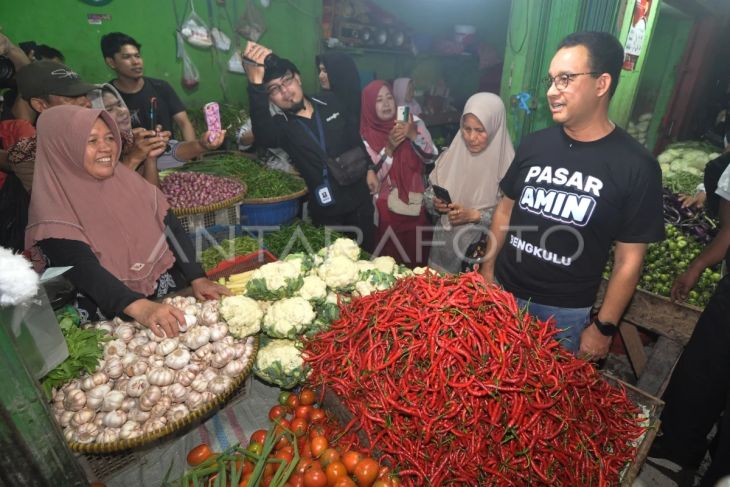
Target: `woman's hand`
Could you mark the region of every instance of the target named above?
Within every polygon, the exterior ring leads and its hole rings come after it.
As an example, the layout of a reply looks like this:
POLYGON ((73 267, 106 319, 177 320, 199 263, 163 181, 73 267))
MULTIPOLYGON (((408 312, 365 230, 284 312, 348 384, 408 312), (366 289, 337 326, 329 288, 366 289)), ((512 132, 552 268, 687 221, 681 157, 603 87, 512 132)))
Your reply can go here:
POLYGON ((136 128, 132 130, 134 140, 132 148, 123 161, 126 166, 135 171, 139 166, 150 154, 154 150, 160 150, 164 151, 167 142, 158 137, 156 132, 142 128, 136 128))
POLYGON ((438 197, 434 196, 433 199, 434 208, 435 208, 437 212, 444 214, 449 212, 450 210, 449 204, 446 203, 438 197))
POLYGON ((453 203, 448 206, 449 210, 448 213, 449 222, 454 226, 472 223, 477 223, 480 219, 480 215, 478 210, 470 208, 464 208, 459 204, 453 203))
POLYGON ((400 144, 406 139, 406 135, 404 125, 400 124, 395 124, 391 130, 388 137, 388 141, 386 147, 386 152, 390 157, 400 144))
POLYGON ((185 324, 185 317, 182 311, 170 305, 158 303, 145 299, 138 299, 130 304, 124 309, 124 313, 135 319, 136 321, 150 329, 154 334, 160 337, 176 337, 179 333, 180 323, 185 324))
POLYGON ((698 191, 695 195, 680 194, 678 198, 682 204, 682 208, 701 208, 704 206, 706 199, 706 192, 702 191, 698 191))
POLYGON ((372 169, 368 169, 366 177, 366 181, 371 195, 377 194, 380 186, 380 182, 377 177, 376 173, 372 169))
POLYGON ((215 300, 219 299, 223 296, 229 296, 232 294, 228 288, 210 280, 204 277, 192 280, 191 285, 195 297, 199 300, 215 300))
POLYGON ((147 140, 157 139, 153 147, 148 154, 147 158, 150 159, 151 158, 156 159, 163 154, 172 135, 170 131, 161 131, 156 133, 158 135, 147 140))
POLYGON ((417 124, 414 122, 412 114, 409 114, 409 121, 406 123, 400 123, 403 127, 406 138, 410 140, 415 142, 416 138, 417 138, 418 134, 417 124))

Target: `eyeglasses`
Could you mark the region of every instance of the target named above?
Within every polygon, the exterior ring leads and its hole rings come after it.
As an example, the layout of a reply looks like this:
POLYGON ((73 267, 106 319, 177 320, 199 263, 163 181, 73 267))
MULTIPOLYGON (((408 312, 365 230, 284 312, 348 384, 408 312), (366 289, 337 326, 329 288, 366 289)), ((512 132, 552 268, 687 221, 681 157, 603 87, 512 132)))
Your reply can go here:
POLYGON ((583 75, 587 75, 596 76, 601 73, 595 72, 585 72, 583 73, 563 73, 558 75, 554 77, 548 76, 543 80, 548 89, 554 84, 557 90, 562 91, 566 89, 571 82, 575 80, 576 77, 583 75))
POLYGON ((268 95, 279 95, 283 88, 287 88, 291 85, 295 78, 293 74, 288 74, 281 78, 281 83, 268 86, 267 91, 268 95))

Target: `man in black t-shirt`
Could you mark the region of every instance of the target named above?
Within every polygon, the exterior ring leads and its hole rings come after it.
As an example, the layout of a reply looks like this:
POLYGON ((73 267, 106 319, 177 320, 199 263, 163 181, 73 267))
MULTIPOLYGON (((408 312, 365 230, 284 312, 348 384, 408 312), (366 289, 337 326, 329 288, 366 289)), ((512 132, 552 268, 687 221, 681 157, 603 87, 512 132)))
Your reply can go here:
POLYGON ((141 45, 131 37, 123 33, 115 32, 104 35, 101 40, 101 48, 106 64, 117 73, 117 78, 110 81, 122 96, 131 114, 133 127, 141 127, 155 131, 155 125, 161 125, 163 131, 173 131, 173 124, 179 128, 183 140, 188 141, 196 140, 194 129, 185 110, 185 106, 170 85, 166 81, 143 76, 144 63, 140 53, 141 45))
POLYGON ((374 209, 370 192, 375 186, 377 179, 372 169, 363 172, 361 179, 344 186, 327 170, 326 161, 362 144, 358 127, 352 127, 352 120, 334 95, 330 93, 324 93, 317 98, 305 96, 302 89, 300 75, 294 64, 271 53, 269 49, 249 41, 244 56, 252 61, 244 60, 248 79, 249 107, 256 143, 265 148, 276 147, 284 149, 305 181, 309 192, 309 207, 314 225, 339 227, 348 234, 347 226, 360 229, 361 245, 366 251, 372 251, 374 231, 374 209), (270 102, 277 108, 279 113, 271 115, 270 102))
POLYGON ((500 185, 504 196, 495 211, 491 228, 495 240, 480 271, 488 281, 495 280, 516 296, 520 304, 528 306, 530 313, 541 319, 554 318, 559 331, 557 337, 568 350, 596 359, 606 356, 616 327, 636 287, 648 243, 664 239, 660 166, 648 151, 608 118, 609 101, 615 91, 623 60, 623 48, 616 38, 606 33, 584 32, 570 35, 563 40, 550 64, 547 97, 553 119, 559 125, 532 134, 523 141, 511 166, 500 185), (591 319, 590 312, 611 247, 615 242, 615 263, 603 304, 597 315, 591 319))

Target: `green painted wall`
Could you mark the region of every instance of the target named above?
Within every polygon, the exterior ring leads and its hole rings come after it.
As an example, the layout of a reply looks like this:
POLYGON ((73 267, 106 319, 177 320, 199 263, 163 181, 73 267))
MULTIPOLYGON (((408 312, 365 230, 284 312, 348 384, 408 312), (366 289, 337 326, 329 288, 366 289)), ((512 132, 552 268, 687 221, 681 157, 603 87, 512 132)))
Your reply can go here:
MULTIPOLYGON (((188 107, 197 107, 211 100, 226 101, 236 104, 246 104, 245 75, 228 73, 227 62, 232 53, 199 49, 186 44, 186 49, 201 74, 200 84, 193 91, 187 92, 181 86, 182 63, 176 57, 175 29, 176 25, 174 8, 182 18, 184 11, 189 11, 188 0, 115 0, 103 7, 90 6, 78 0, 0 0, 0 24, 4 32, 15 42, 30 40, 50 45, 62 51, 66 58, 66 62, 90 82, 108 81, 114 74, 104 65, 99 46, 99 40, 103 34, 114 31, 122 31, 134 37, 142 44, 146 75, 167 80, 176 90, 188 107), (86 14, 109 14, 112 19, 99 25, 89 25, 86 14)), ((305 89, 311 91, 317 86, 313 60, 319 48, 322 1, 318 0, 272 0, 269 9, 261 9, 268 28, 259 41, 296 63, 302 72, 305 89)), ((230 36, 232 32, 228 17, 234 24, 244 11, 247 0, 225 0, 225 7, 213 2, 215 24, 230 36)), ((205 0, 194 0, 195 11, 211 26, 205 0)))

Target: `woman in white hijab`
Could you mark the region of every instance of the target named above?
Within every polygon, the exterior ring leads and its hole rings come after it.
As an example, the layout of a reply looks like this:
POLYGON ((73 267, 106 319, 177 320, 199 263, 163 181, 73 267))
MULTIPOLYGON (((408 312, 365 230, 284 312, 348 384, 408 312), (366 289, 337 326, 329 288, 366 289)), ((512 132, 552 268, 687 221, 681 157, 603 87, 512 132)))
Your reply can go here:
POLYGON ((477 93, 467 100, 461 120, 461 128, 448 149, 440 158, 429 177, 430 186, 425 195, 429 210, 439 218, 435 228, 429 262, 429 266, 437 270, 452 273, 460 272, 469 247, 483 239, 489 227, 494 209, 500 197, 498 186, 514 157, 514 150, 506 125, 504 104, 498 95, 490 93, 477 93), (433 185, 448 190, 451 203, 447 203, 434 195, 433 185))

